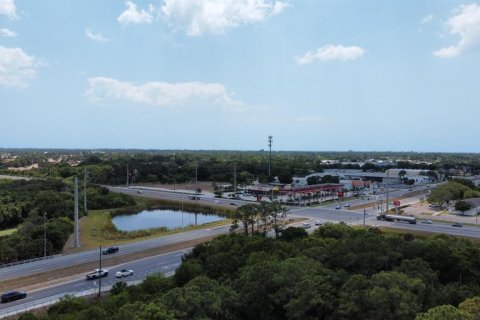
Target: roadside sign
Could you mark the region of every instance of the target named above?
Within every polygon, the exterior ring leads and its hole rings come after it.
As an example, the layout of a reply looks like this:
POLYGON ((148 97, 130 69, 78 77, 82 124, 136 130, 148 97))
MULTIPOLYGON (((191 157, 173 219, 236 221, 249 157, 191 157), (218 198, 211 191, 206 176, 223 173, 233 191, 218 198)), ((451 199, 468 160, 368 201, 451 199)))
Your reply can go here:
POLYGON ((400 201, 398 200, 394 200, 393 203, 394 206, 396 207, 400 206, 400 201))

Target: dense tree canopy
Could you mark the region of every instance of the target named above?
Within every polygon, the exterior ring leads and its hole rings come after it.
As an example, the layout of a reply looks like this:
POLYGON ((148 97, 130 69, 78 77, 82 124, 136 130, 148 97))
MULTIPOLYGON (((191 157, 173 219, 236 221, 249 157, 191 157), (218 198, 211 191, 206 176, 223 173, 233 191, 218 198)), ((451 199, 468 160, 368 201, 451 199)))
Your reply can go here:
POLYGON ((395 319, 415 319, 426 320, 455 319, 470 320, 477 319, 480 308, 480 248, 468 240, 441 235, 421 239, 385 234, 376 229, 365 230, 353 229, 344 224, 326 224, 310 235, 286 239, 265 237, 258 234, 247 236, 241 233, 218 237, 210 242, 196 246, 191 253, 185 256, 182 263, 172 278, 165 278, 161 275, 150 276, 141 285, 128 287, 116 285, 112 296, 88 305, 76 298, 70 298, 51 308, 46 319, 96 319, 106 315, 110 319, 323 319, 335 320, 362 319, 374 320, 395 319))

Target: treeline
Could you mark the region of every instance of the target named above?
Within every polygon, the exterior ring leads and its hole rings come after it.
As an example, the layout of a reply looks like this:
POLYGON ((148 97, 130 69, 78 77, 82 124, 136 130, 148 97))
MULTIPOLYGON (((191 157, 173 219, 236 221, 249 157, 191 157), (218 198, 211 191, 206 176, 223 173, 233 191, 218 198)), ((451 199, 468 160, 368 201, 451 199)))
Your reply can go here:
MULTIPOLYGON (((29 181, 21 180, 0 180, 0 230, 18 228, 13 234, 0 237, 0 264, 39 257, 44 255, 44 229, 46 226, 47 244, 47 256, 61 252, 66 241, 72 230, 72 225, 74 205, 73 192, 73 184, 59 179, 33 179, 29 181)), ((90 184, 87 189, 88 209, 96 209, 117 208, 135 205, 134 199, 127 195, 116 193, 110 193, 108 189, 90 184)), ((84 211, 82 199, 80 197, 80 218, 84 211)))
POLYGON ((475 183, 472 180, 455 178, 448 181, 447 183, 440 185, 433 190, 431 192, 427 200, 429 203, 436 204, 442 207, 445 205, 449 205, 452 201, 456 201, 456 209, 460 211, 466 211, 470 209, 470 205, 462 200, 464 199, 479 198, 480 196, 480 188, 476 187, 475 183))
MULTIPOLYGON (((196 246, 184 259, 172 278, 156 275, 148 276, 141 285, 127 287, 121 282, 115 285, 110 296, 91 303, 81 298, 65 298, 37 319, 55 319, 88 320, 103 319, 123 320, 138 319, 323 319, 414 320, 477 319, 480 306, 480 247, 468 240, 441 235, 420 239, 410 234, 400 235, 386 235, 375 229, 353 229, 344 224, 327 224, 308 236, 303 229, 287 228, 278 240, 258 235, 248 236, 237 234, 219 237, 207 243, 196 246)), ((35 319, 34 315, 28 314, 22 319, 35 319)))
MULTIPOLYGON (((268 152, 244 152, 196 151, 184 152, 174 151, 142 152, 138 151, 130 153, 83 153, 76 156, 82 160, 78 166, 72 166, 65 161, 58 163, 51 163, 46 160, 38 161, 39 168, 20 173, 41 177, 54 177, 67 178, 75 176, 82 176, 85 167, 89 172, 89 181, 93 183, 115 185, 126 184, 128 179, 129 183, 183 183, 192 181, 197 176, 200 181, 229 182, 233 183, 235 170, 237 174, 236 181, 239 185, 249 183, 257 179, 261 182, 270 182, 275 176, 283 183, 290 183, 293 176, 302 176, 315 172, 320 172, 327 169, 358 169, 366 171, 383 171, 388 168, 420 169, 429 172, 436 170, 448 176, 450 169, 459 168, 466 172, 475 173, 480 173, 480 162, 470 157, 459 155, 442 154, 434 159, 429 156, 424 157, 433 161, 415 162, 400 160, 389 166, 380 166, 373 163, 361 163, 368 154, 372 156, 376 154, 363 153, 279 152, 272 152, 271 176, 268 175, 269 159, 268 152), (327 160, 347 161, 350 163, 328 162, 323 162, 327 160)), ((41 154, 34 154, 29 161, 37 161, 41 154)), ((12 174, 17 174, 2 168, 0 172, 12 174)), ((416 158, 404 154, 402 159, 416 158)), ((16 161, 28 156, 26 154, 18 157, 16 161)))

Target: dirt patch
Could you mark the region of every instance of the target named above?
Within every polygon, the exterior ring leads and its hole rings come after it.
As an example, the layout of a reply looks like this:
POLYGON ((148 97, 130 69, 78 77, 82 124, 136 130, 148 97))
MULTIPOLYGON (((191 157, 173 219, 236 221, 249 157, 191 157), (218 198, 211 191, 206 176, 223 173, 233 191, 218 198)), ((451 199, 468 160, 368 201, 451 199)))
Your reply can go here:
MULTIPOLYGON (((13 288, 30 291, 58 284, 65 282, 79 279, 84 277, 84 274, 98 267, 98 262, 94 261, 74 266, 31 275, 7 280, 0 283, 0 292, 11 290, 13 288)), ((174 244, 130 254, 102 259, 102 267, 109 267, 128 262, 157 255, 185 249, 210 240, 215 237, 210 236, 184 242, 179 244, 174 244)))
MULTIPOLYGON (((405 194, 400 197, 393 198, 390 200, 388 201, 401 200, 411 198, 420 195, 425 194, 428 192, 424 190, 418 190, 420 191, 416 191, 410 192, 405 194)), ((378 205, 376 200, 362 205, 359 205, 350 207, 350 210, 367 209, 378 205)))

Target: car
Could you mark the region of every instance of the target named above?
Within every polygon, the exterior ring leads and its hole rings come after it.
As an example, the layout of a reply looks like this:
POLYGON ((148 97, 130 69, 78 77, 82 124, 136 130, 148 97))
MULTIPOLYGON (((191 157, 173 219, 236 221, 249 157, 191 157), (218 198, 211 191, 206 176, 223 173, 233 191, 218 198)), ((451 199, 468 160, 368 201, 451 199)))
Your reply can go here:
POLYGON ((104 269, 94 269, 93 271, 85 275, 86 279, 89 280, 95 280, 101 277, 107 277, 108 275, 108 270, 104 269))
POLYGON ((407 190, 409 191, 413 191, 413 189, 411 188, 409 189, 407 190))
POLYGON ((426 224, 432 224, 433 223, 432 220, 426 219, 425 219, 421 221, 421 223, 426 224))
POLYGON ((110 247, 102 251, 102 254, 106 255, 115 253, 119 251, 119 248, 117 247, 110 247))
POLYGON ((230 205, 235 206, 237 206, 237 203, 231 202, 230 205))
POLYGON ((1 303, 5 303, 21 299, 25 299, 27 297, 27 293, 23 291, 12 291, 4 293, 1 296, 1 303))
POLYGON ((323 224, 323 221, 319 220, 316 220, 315 223, 316 226, 319 226, 323 224))
POLYGON ((141 190, 137 190, 137 194, 142 194, 143 192, 141 190))
POLYGON ((337 209, 341 209, 341 207, 342 206, 338 205, 334 208, 337 209))
POLYGON ((348 203, 344 204, 344 207, 348 207, 347 208, 351 206, 349 205, 351 204, 348 203))
POLYGON ((221 203, 220 202, 219 200, 214 200, 213 202, 217 204, 221 203))
POLYGON ((451 225, 454 227, 463 227, 463 224, 459 223, 455 223, 451 225))
POLYGON ((192 200, 200 200, 200 197, 198 196, 189 196, 189 199, 192 200))
POLYGON ((118 271, 117 271, 115 275, 117 278, 121 278, 133 275, 134 273, 134 271, 132 270, 123 269, 118 271))
POLYGON ((308 223, 303 223, 302 227, 305 229, 307 229, 311 228, 311 225, 308 223))

